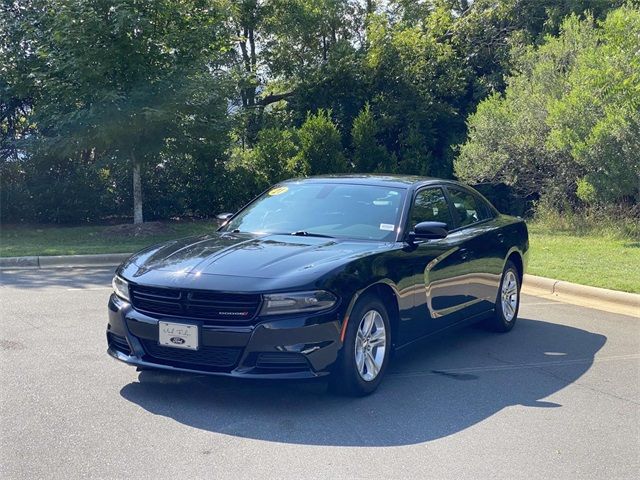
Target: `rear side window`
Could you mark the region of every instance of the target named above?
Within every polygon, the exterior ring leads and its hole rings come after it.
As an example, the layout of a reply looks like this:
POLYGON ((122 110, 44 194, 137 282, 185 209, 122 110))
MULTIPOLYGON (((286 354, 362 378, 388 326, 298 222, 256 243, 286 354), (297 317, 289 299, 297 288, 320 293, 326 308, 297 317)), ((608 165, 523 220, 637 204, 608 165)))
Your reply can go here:
POLYGON ((432 221, 436 221, 446 223, 449 229, 452 225, 452 220, 444 192, 441 188, 428 188, 418 192, 415 198, 411 213, 410 222, 411 231, 419 222, 432 221))
POLYGON ((482 219, 487 219, 494 218, 495 214, 493 209, 489 203, 484 199, 480 197, 476 197, 476 201, 478 205, 481 212, 482 219))
POLYGON ((481 203, 480 199, 471 193, 466 191, 453 188, 448 188, 457 226, 462 227, 490 218, 491 214, 487 206, 481 203))

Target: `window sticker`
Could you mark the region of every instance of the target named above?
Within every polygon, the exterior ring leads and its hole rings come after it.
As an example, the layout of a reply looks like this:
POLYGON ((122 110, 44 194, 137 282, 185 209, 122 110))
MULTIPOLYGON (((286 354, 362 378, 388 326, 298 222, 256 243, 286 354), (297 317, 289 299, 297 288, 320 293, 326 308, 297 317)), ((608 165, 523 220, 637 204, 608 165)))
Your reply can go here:
POLYGON ((391 224, 381 223, 379 229, 385 231, 393 231, 394 229, 395 228, 393 224, 391 224))
POLYGON ((271 189, 268 193, 269 196, 274 196, 282 194, 288 191, 288 187, 284 186, 280 187, 279 187, 271 189))

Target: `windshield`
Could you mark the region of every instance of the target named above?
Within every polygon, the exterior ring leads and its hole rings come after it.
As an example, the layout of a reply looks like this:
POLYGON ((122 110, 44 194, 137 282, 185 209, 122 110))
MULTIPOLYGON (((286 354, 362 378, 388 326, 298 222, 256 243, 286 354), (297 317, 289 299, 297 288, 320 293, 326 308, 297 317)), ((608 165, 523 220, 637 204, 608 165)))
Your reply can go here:
POLYGON ((308 183, 304 182, 279 185, 269 190, 244 209, 222 229, 226 231, 327 236, 369 240, 394 241, 405 192, 403 189, 378 186, 332 183, 308 183))

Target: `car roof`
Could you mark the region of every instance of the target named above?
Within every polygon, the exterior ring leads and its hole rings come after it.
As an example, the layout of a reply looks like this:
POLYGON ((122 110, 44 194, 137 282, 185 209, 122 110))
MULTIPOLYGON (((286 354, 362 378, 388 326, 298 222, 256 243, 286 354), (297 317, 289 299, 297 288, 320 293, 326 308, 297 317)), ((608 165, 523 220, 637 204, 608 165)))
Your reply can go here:
POLYGON ((367 185, 384 186, 400 188, 417 187, 429 184, 439 184, 444 182, 457 184, 459 182, 431 177, 426 177, 410 175, 384 174, 345 174, 343 175, 325 175, 302 178, 291 179, 280 183, 338 183, 367 185))

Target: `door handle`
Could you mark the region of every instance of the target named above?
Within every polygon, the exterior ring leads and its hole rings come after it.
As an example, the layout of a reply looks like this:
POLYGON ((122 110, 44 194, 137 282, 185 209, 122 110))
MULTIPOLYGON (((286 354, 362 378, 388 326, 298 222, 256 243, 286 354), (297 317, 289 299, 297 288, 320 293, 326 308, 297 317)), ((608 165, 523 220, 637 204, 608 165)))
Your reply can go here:
POLYGON ((504 242, 504 234, 500 233, 498 233, 497 236, 499 242, 502 243, 504 242))
POLYGON ((460 249, 459 252, 460 252, 460 256, 462 260, 466 260, 469 256, 470 252, 466 249, 460 249))

